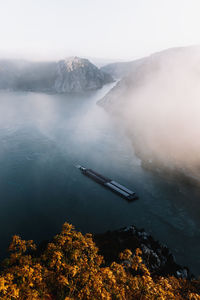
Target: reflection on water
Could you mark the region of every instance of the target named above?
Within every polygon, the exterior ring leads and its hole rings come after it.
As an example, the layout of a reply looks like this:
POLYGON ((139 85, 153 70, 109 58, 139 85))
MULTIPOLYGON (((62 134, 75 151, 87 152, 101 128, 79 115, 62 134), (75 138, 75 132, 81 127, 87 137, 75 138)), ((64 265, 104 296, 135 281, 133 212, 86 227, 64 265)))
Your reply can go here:
POLYGON ((140 162, 135 156, 130 142, 105 112, 95 104, 113 85, 108 85, 99 91, 85 96, 50 95, 36 93, 0 92, 0 160, 1 164, 0 173, 0 225, 1 255, 5 255, 5 250, 12 234, 19 234, 24 238, 39 241, 50 238, 59 231, 63 222, 67 221, 72 223, 83 232, 100 232, 133 224, 143 228, 170 247, 179 262, 189 266, 196 273, 200 267, 200 257, 199 191, 165 179, 159 178, 141 168, 140 162), (73 165, 82 164, 118 181, 136 191, 140 198, 137 202, 129 203, 82 175, 73 165))

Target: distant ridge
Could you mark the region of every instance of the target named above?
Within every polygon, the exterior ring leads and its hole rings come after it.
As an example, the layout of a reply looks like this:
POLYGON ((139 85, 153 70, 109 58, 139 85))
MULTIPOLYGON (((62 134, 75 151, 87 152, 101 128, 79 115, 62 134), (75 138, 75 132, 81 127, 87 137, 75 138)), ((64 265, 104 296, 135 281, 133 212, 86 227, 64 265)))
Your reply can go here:
POLYGON ((88 60, 74 56, 57 62, 31 62, 24 60, 14 60, 4 59, 0 60, 0 89, 11 90, 37 91, 42 92, 67 93, 82 93, 87 91, 99 89, 105 84, 113 81, 111 75, 105 73, 88 60))

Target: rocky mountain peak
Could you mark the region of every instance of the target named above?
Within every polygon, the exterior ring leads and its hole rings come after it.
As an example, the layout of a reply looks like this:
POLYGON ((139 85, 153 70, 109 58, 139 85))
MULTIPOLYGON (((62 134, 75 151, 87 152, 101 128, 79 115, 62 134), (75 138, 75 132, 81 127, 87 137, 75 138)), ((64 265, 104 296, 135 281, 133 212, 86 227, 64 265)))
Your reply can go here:
MULTIPOLYGON (((92 65, 89 61, 89 60, 75 56, 71 56, 73 57, 69 57, 64 60, 65 61, 65 65, 67 69, 67 71, 73 71, 80 68, 89 67, 87 66, 92 65)), ((95 67, 94 64, 93 67, 95 67)))
POLYGON ((94 90, 101 88, 105 84, 113 81, 112 76, 101 70, 87 59, 74 56, 55 62, 32 62, 17 60, 0 60, 0 89, 38 91, 64 93, 82 93, 94 90))
POLYGON ((89 60, 75 56, 68 58, 64 60, 59 61, 57 65, 55 88, 58 93, 81 93, 86 91, 95 90, 102 87, 104 84, 113 81, 110 75, 106 74, 89 61, 89 60))

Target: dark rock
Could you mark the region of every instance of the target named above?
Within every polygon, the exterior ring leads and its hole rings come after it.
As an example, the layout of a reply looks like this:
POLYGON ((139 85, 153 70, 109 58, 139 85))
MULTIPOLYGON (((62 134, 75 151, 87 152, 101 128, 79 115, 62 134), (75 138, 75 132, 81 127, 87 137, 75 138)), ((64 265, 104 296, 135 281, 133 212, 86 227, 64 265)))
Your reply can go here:
POLYGON ((137 248, 141 248, 142 252, 143 263, 147 266, 153 276, 174 276, 178 278, 184 278, 191 279, 192 276, 189 271, 188 267, 183 267, 177 264, 172 254, 168 248, 157 241, 153 239, 154 238, 143 230, 145 229, 139 229, 134 226, 130 226, 119 230, 111 231, 101 234, 97 234, 94 236, 94 240, 99 249, 101 255, 103 255, 105 259, 105 264, 108 265, 113 261, 119 262, 119 253, 126 249, 130 249, 134 253, 137 248))

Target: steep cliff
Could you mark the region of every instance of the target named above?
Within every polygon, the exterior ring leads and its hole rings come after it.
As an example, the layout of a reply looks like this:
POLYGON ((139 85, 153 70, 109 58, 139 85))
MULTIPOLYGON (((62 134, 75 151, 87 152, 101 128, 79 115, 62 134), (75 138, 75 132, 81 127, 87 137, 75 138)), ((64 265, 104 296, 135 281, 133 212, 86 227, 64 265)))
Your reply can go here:
POLYGON ((55 90, 59 93, 73 93, 71 92, 79 93, 87 91, 95 90, 101 88, 104 84, 112 81, 112 77, 106 74, 100 70, 93 64, 89 60, 77 57, 71 57, 67 59, 59 61, 57 65, 55 85, 55 90))

